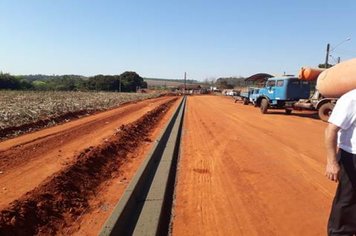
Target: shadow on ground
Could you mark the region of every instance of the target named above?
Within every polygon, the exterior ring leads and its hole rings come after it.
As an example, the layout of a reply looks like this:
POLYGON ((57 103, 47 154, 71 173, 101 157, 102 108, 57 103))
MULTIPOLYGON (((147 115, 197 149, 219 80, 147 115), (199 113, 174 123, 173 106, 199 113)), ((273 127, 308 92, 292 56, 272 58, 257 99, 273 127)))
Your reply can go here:
POLYGON ((292 116, 296 116, 304 118, 312 118, 310 119, 320 120, 317 112, 310 113, 292 112, 292 113, 288 115, 283 111, 268 111, 266 115, 277 115, 292 116))

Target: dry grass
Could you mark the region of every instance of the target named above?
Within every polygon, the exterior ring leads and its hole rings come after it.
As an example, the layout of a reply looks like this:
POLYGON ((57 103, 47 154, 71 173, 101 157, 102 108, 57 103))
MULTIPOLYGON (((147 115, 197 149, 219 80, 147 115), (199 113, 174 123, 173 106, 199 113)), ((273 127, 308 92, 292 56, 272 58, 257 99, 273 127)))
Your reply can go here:
POLYGON ((44 92, 34 91, 0 91, 0 129, 27 124, 42 119, 59 116, 69 112, 86 111, 90 112, 93 111, 103 110, 114 107, 126 102, 141 100, 158 96, 158 94, 119 93, 109 92, 62 92, 48 91, 44 92))

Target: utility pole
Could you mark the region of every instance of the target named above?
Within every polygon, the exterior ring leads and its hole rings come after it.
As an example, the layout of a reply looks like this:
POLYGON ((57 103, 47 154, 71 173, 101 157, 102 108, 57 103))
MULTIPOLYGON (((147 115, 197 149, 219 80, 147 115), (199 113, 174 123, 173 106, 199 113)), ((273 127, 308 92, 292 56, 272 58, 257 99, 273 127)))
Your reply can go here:
POLYGON ((184 94, 186 91, 186 71, 184 74, 184 94))
POLYGON ((330 50, 330 45, 328 42, 326 52, 325 66, 325 69, 329 68, 328 67, 328 62, 330 50))
MULTIPOLYGON (((346 42, 351 40, 351 38, 349 37, 339 43, 331 49, 330 50, 330 45, 328 42, 326 52, 325 69, 326 68, 328 67, 328 61, 330 52, 334 51, 337 47, 346 42)), ((338 62, 339 64, 340 60, 338 57, 338 62)))

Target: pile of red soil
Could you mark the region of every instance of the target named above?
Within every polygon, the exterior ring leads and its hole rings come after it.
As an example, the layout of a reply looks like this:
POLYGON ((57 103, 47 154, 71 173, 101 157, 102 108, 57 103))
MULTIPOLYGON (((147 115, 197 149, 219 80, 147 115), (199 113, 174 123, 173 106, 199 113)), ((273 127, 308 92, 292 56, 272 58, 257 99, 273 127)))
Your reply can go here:
POLYGON ((114 135, 106 142, 97 147, 89 148, 76 157, 76 162, 50 177, 42 184, 33 190, 27 193, 19 199, 11 203, 8 208, 0 211, 0 235, 13 235, 54 234, 59 230, 68 226, 72 223, 85 212, 89 205, 89 200, 94 197, 101 184, 110 179, 118 172, 121 165, 126 159, 127 155, 132 152, 143 142, 147 139, 150 132, 169 108, 176 101, 172 99, 169 103, 164 104, 149 112, 138 120, 126 126, 122 126, 119 132, 114 135))

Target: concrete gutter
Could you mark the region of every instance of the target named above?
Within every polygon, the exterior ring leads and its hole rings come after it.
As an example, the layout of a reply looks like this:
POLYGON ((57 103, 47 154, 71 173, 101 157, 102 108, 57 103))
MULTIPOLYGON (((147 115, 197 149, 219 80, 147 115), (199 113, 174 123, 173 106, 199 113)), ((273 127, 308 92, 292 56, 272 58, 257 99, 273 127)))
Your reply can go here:
POLYGON ((145 160, 128 186, 123 195, 110 216, 104 225, 99 235, 101 236, 114 235, 167 235, 169 226, 175 179, 177 162, 179 150, 186 98, 184 97, 148 156, 145 160))

